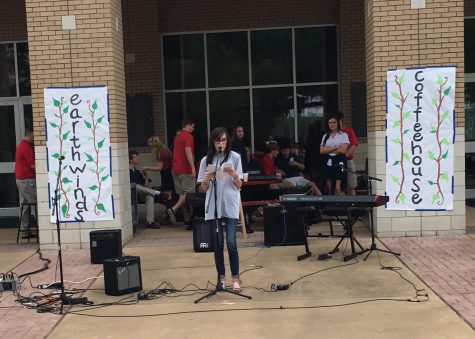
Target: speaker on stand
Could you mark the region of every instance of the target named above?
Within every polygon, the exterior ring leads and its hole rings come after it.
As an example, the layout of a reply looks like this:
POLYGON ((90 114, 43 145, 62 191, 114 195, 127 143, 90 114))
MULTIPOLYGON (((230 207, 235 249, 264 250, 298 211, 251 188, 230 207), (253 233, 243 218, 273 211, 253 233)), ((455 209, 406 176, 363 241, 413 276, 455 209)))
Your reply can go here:
POLYGON ((106 230, 90 231, 90 246, 91 264, 102 264, 105 259, 120 257, 122 256, 122 250, 121 229, 110 229, 106 230))

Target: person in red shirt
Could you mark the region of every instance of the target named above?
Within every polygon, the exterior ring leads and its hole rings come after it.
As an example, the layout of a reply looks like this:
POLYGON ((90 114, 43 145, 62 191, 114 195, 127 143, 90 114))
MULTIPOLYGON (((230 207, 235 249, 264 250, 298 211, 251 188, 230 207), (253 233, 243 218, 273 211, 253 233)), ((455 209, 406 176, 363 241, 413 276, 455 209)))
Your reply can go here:
POLYGON ((270 142, 266 145, 264 153, 256 153, 253 158, 258 162, 262 175, 275 175, 276 171, 283 172, 275 168, 274 159, 278 156, 280 150, 279 145, 275 142, 270 142))
POLYGON ((347 133, 349 140, 350 144, 346 151, 347 167, 350 171, 347 172, 347 186, 346 191, 348 195, 355 195, 355 189, 357 185, 357 177, 355 173, 351 173, 356 171, 355 165, 353 159, 355 150, 358 145, 358 141, 355 133, 353 129, 344 125, 343 120, 344 115, 340 111, 340 125, 343 132, 347 133))
MULTIPOLYGON (((173 145, 172 173, 175 191, 179 196, 179 198, 175 205, 166 210, 172 224, 176 224, 176 212, 184 205, 186 193, 194 193, 196 189, 196 172, 194 158, 194 142, 192 134, 195 126, 193 120, 185 117, 182 122, 182 129, 175 137, 173 145)), ((191 212, 184 208, 184 220, 187 230, 191 230, 192 228, 189 222, 191 212)))
MULTIPOLYGON (((27 130, 24 137, 16 148, 15 163, 15 176, 19 194, 20 203, 37 203, 36 177, 34 148, 33 150, 34 140, 34 134, 32 130, 27 130)), ((29 209, 25 208, 23 211, 21 218, 21 223, 20 230, 26 230, 29 222, 29 209)), ((28 234, 23 238, 36 236, 32 234, 28 234)))

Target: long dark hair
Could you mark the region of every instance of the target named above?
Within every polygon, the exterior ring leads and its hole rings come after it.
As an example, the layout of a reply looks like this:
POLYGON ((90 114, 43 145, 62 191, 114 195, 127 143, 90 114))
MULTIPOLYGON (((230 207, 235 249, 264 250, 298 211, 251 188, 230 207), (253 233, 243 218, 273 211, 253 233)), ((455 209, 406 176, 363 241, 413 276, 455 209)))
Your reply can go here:
POLYGON ((339 114, 334 113, 329 115, 328 115, 325 121, 326 122, 325 129, 326 136, 324 137, 323 146, 325 146, 327 141, 330 136, 331 131, 328 124, 329 120, 334 119, 337 121, 337 131, 339 132, 341 131, 340 116, 339 114))
POLYGON ((206 163, 207 165, 212 164, 213 158, 216 154, 217 153, 215 147, 214 143, 220 139, 224 136, 226 137, 227 143, 226 141, 226 146, 223 153, 224 157, 223 163, 228 159, 230 151, 230 142, 229 135, 225 127, 218 127, 214 129, 213 130, 210 135, 209 140, 206 163))
POLYGON ((233 130, 232 137, 233 142, 234 140, 238 140, 237 137, 237 129, 242 128, 243 128, 244 131, 244 127, 241 125, 237 125, 233 130))

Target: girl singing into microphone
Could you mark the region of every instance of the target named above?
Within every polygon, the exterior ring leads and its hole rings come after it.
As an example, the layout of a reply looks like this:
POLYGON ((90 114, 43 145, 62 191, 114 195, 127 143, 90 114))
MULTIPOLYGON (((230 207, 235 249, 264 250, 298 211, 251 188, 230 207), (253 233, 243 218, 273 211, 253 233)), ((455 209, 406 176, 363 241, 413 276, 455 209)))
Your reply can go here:
POLYGON ((212 131, 210 136, 207 154, 201 161, 197 180, 200 184, 200 191, 206 192, 205 219, 211 228, 214 235, 214 255, 216 268, 218 276, 217 290, 226 288, 224 257, 224 244, 223 225, 226 230, 226 240, 232 277, 232 290, 235 292, 240 292, 239 273, 239 261, 236 240, 236 228, 239 216, 240 189, 242 185, 243 174, 242 169, 241 158, 239 154, 230 150, 229 135, 224 127, 217 127, 212 131))

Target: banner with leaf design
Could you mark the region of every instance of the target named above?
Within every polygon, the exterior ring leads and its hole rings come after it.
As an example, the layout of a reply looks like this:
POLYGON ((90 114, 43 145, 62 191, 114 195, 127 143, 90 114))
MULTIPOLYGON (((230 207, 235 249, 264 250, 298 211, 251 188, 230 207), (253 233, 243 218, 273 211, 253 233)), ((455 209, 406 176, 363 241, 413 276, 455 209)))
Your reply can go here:
POLYGON ((456 67, 434 67, 432 68, 420 68, 387 71, 387 90, 386 169, 386 187, 387 195, 391 198, 386 208, 397 210, 453 210, 453 181, 455 128, 454 119, 455 85, 456 67))
MULTIPOLYGON (((70 88, 48 88, 44 90, 44 94, 47 140, 47 161, 50 198, 56 196, 59 201, 60 220, 74 222, 109 220, 113 219, 112 175, 109 129, 108 96, 106 87, 72 87, 70 88)), ((51 222, 55 221, 56 217, 52 215, 51 222)), ((52 203, 50 209, 55 209, 52 203)))

